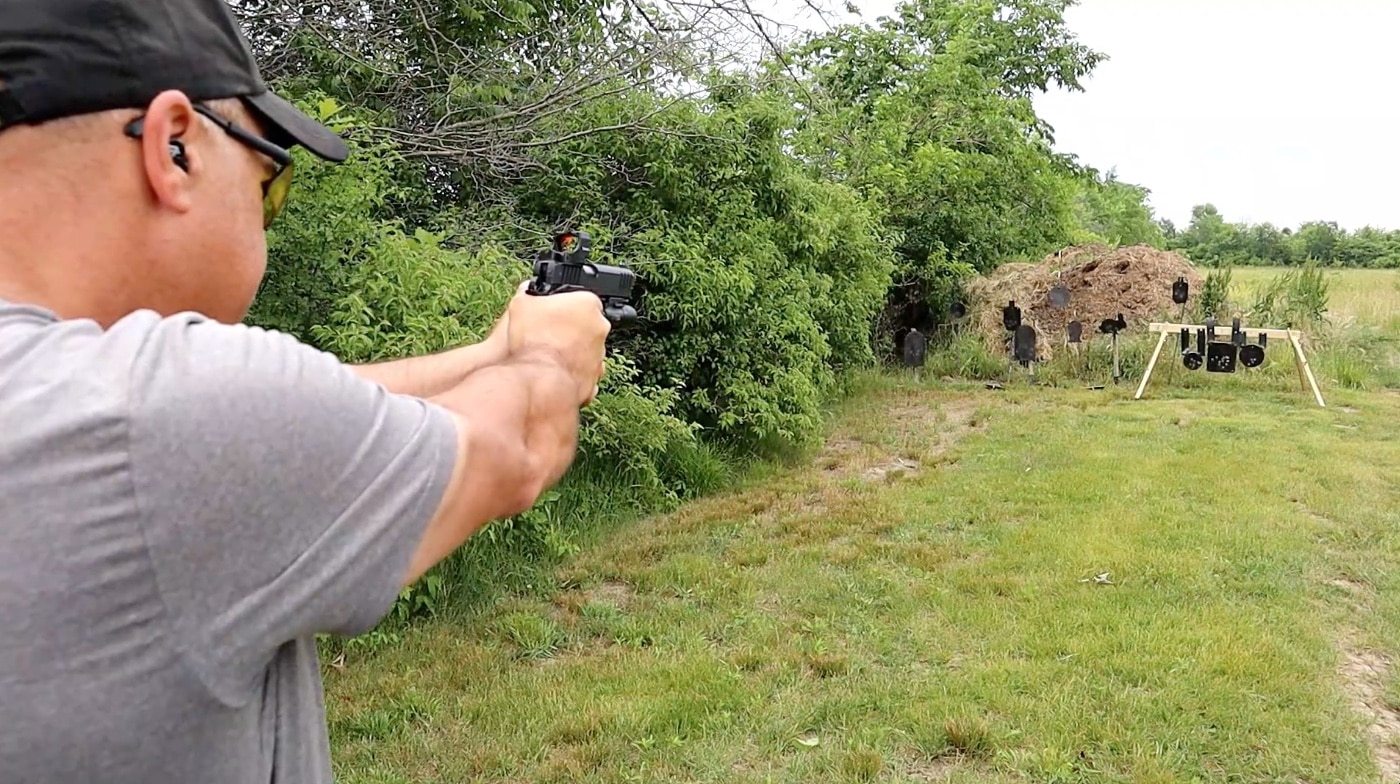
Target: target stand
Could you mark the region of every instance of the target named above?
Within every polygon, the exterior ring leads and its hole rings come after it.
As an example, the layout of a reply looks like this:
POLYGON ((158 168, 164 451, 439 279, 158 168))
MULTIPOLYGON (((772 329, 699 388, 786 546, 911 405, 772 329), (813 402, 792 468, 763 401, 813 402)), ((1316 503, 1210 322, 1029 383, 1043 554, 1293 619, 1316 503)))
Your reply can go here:
POLYGON ((1196 335, 1201 344, 1209 344, 1211 357, 1207 358, 1207 369, 1216 372, 1234 372, 1235 351, 1222 354, 1215 350, 1221 347, 1242 347, 1261 349, 1254 354, 1262 362, 1262 347, 1266 339, 1287 339, 1292 347, 1302 389, 1306 392, 1310 389, 1318 405, 1325 408, 1325 403, 1302 347, 1300 331, 1268 328, 1239 328, 1238 319, 1233 327, 1216 324, 1213 319, 1202 325, 1152 322, 1147 329, 1161 334, 1133 399, 1142 398, 1165 345, 1172 335, 1182 335, 1183 355, 1187 360, 1187 367, 1191 369, 1199 368, 1202 359, 1208 353, 1204 351, 1191 352, 1187 348, 1187 335, 1196 335), (1260 342, 1257 346, 1250 346, 1239 339, 1243 335, 1256 335, 1260 342), (1217 336, 1223 331, 1226 342, 1217 342, 1217 336))

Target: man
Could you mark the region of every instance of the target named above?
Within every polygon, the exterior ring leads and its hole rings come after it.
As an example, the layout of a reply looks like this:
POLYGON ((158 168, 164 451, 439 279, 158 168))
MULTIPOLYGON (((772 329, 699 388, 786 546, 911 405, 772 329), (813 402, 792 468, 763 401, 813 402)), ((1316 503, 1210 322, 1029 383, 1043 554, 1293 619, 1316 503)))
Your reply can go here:
POLYGON ((405 587, 490 521, 523 511, 562 476, 574 454, 579 410, 597 394, 609 324, 592 294, 515 298, 487 341, 429 357, 355 368, 279 334, 240 325, 265 271, 265 227, 287 196, 289 146, 300 145, 330 162, 347 156, 341 140, 265 88, 236 22, 222 0, 6 0, 0 4, 0 782, 214 783, 328 782, 331 768, 314 635, 357 634, 374 626, 405 587))

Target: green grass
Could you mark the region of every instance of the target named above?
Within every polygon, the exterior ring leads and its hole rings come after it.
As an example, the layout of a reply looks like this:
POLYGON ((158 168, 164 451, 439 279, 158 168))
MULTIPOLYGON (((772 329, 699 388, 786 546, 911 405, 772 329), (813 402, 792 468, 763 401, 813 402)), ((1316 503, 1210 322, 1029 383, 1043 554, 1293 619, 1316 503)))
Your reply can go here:
MULTIPOLYGON (((1329 407, 1320 410, 1300 388, 1288 351, 1271 351, 1267 368, 1230 377, 1189 372, 1170 361, 1142 402, 1130 399, 1152 344, 1141 336, 1124 342, 1125 383, 1113 386, 1102 346, 1075 368, 1048 366, 1036 387, 1009 373, 1004 391, 941 375, 985 378, 1006 368, 966 343, 937 354, 917 384, 908 374, 866 376, 838 413, 824 451, 799 467, 749 472, 720 493, 666 515, 594 525, 557 568, 526 567, 504 596, 455 602, 384 644, 338 647, 326 679, 334 758, 343 782, 1146 782, 1377 782, 1366 731, 1372 710, 1400 709, 1400 683, 1386 663, 1400 651, 1400 396, 1391 390, 1386 339, 1397 336, 1395 273, 1348 272, 1333 278, 1330 325, 1309 343, 1329 407), (1085 391, 1083 378, 1097 375, 1107 390, 1085 391)), ((1236 292, 1259 283, 1268 271, 1235 270, 1236 292)))
MULTIPOLYGON (((1329 315, 1334 321, 1343 324, 1366 324, 1383 327, 1393 332, 1400 332, 1400 270, 1325 269, 1324 276, 1329 285, 1330 300, 1329 315)), ((1250 295, 1271 279, 1288 272, 1289 268, 1263 267, 1240 267, 1232 270, 1232 295, 1247 300, 1250 295)))
MULTIPOLYGON (((335 759, 341 781, 624 782, 1007 782, 1374 781, 1374 766, 1339 670, 1347 650, 1400 651, 1400 437, 1400 396, 1336 390, 1326 411, 1283 391, 1221 401, 1195 390, 1164 390, 1152 400, 1132 401, 1128 390, 985 389, 913 382, 888 380, 846 406, 825 453, 810 465, 606 534, 558 570, 552 585, 519 594, 476 615, 446 616, 411 629, 400 642, 326 672, 335 759)), ((1400 692, 1389 679, 1380 688, 1399 704, 1400 692)))

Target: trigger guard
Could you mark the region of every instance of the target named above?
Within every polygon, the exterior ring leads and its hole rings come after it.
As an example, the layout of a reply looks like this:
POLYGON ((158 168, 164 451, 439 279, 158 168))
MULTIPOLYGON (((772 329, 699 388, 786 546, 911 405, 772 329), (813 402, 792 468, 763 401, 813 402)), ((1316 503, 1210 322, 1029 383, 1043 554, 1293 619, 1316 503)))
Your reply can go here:
POLYGON ((636 318, 636 311, 632 306, 625 304, 621 305, 613 304, 605 304, 603 309, 605 317, 610 321, 616 324, 632 320, 636 318))

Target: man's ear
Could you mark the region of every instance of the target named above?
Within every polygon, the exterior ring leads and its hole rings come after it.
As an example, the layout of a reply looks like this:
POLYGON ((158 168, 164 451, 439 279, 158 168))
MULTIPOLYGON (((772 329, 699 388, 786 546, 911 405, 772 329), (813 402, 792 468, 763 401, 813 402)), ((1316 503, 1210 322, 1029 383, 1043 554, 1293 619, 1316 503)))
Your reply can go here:
POLYGON ((141 146, 143 171, 152 194, 159 206, 182 213, 193 207, 192 177, 204 168, 198 142, 205 130, 188 97, 180 91, 166 91, 157 96, 147 107, 142 124, 141 146))

